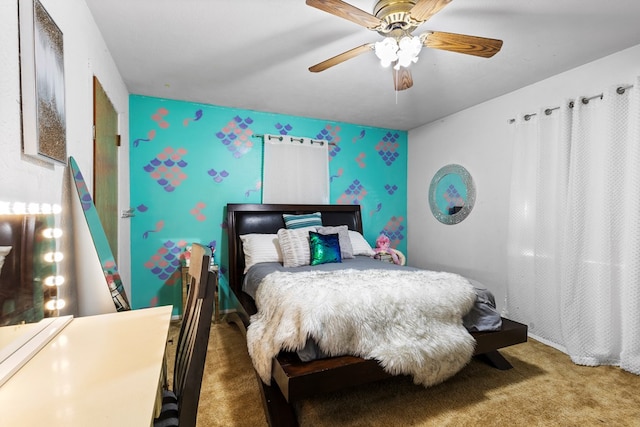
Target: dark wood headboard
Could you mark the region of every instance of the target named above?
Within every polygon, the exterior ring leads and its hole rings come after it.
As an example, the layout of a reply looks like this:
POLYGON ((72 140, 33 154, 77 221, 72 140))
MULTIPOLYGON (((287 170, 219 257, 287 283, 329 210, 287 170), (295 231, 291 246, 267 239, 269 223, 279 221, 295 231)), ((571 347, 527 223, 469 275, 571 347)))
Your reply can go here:
POLYGON ((323 225, 328 226, 346 225, 352 230, 362 232, 362 219, 360 205, 307 205, 285 204, 227 204, 227 224, 229 259, 229 285, 238 298, 241 299, 244 267, 244 255, 241 240, 239 236, 252 233, 276 234, 278 230, 285 227, 282 213, 297 214, 303 214, 321 212, 323 225))

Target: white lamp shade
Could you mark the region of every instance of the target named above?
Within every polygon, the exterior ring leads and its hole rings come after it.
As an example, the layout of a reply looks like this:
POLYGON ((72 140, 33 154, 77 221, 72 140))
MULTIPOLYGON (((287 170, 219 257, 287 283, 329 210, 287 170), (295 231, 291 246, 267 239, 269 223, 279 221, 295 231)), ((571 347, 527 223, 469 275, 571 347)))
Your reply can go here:
POLYGON ((390 37, 387 37, 381 41, 375 43, 374 48, 375 54, 381 61, 382 66, 387 67, 393 62, 398 59, 397 51, 398 53, 398 44, 396 40, 390 37))
POLYGON ((416 63, 418 59, 418 55, 422 48, 422 43, 419 37, 404 36, 398 41, 391 37, 387 37, 381 41, 375 43, 374 48, 375 54, 380 59, 382 67, 387 67, 392 63, 396 61, 395 69, 402 67, 408 67, 412 63, 416 63))

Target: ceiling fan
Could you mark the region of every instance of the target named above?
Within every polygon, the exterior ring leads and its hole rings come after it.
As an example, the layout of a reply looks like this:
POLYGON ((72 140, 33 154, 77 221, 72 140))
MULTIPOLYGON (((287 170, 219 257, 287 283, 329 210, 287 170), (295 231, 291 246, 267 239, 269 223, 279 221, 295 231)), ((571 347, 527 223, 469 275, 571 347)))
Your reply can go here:
POLYGON ((404 90, 413 86, 413 80, 408 66, 417 61, 418 54, 423 46, 487 58, 492 57, 500 50, 503 42, 500 40, 453 33, 428 31, 414 37, 411 33, 453 0, 380 0, 375 4, 373 15, 341 0, 306 0, 306 4, 334 15, 348 20, 376 32, 385 37, 382 41, 361 45, 310 67, 310 72, 320 72, 369 51, 374 51, 384 66, 393 65, 394 86, 396 91, 404 90))

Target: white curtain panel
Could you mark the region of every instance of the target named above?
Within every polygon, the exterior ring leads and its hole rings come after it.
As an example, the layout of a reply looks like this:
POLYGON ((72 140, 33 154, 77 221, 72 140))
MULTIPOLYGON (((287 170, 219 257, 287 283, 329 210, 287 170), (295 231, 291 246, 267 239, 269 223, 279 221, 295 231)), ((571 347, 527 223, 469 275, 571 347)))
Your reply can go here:
POLYGON ((573 109, 564 107, 547 117, 542 110, 528 123, 516 122, 509 232, 507 314, 530 325, 530 333, 566 351, 575 363, 586 365, 616 365, 640 375, 640 105, 639 80, 623 94, 616 93, 617 85, 604 92, 602 99, 595 98, 585 105, 578 98, 573 109))
POLYGON ((264 135, 263 176, 262 190, 263 194, 263 203, 310 204, 329 204, 329 165, 328 142, 280 135, 264 135))
POLYGON ((570 142, 565 136, 570 125, 571 116, 567 105, 547 116, 542 109, 528 119, 519 118, 515 125, 514 144, 514 155, 510 203, 508 258, 507 316, 528 325, 529 331, 537 337, 562 348, 562 336, 559 328, 560 314, 560 290, 558 286, 560 271, 561 210, 557 207, 562 204, 565 193, 562 189, 566 187, 566 166, 570 142))

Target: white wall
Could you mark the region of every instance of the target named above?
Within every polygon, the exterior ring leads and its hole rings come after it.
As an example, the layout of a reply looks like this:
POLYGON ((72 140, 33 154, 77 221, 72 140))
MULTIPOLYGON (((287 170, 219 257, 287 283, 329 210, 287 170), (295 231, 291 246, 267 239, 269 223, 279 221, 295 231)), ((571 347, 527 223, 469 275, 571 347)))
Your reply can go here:
MULTIPOLYGON (((87 182, 93 182, 93 144, 92 140, 93 102, 92 77, 96 75, 122 119, 121 132, 122 146, 119 153, 120 175, 119 203, 121 210, 127 208, 129 203, 128 142, 128 92, 102 37, 84 0, 39 0, 63 33, 66 98, 67 154, 75 158, 87 182)), ((64 187, 66 168, 58 165, 54 166, 21 154, 20 80, 19 67, 18 0, 1 0, 0 6, 0 121, 2 154, 0 158, 0 201, 44 202, 62 204, 68 188, 64 187)), ((126 219, 121 221, 119 235, 119 267, 124 284, 130 294, 130 248, 129 225, 126 219)))
POLYGON ((640 45, 638 45, 468 109, 409 132, 408 193, 408 244, 409 264, 424 268, 457 272, 484 283, 495 295, 500 310, 504 307, 507 273, 506 255, 513 127, 507 120, 523 114, 535 112, 540 108, 555 107, 570 99, 599 94, 610 85, 630 84, 640 71, 640 45), (428 191, 432 177, 441 167, 452 163, 461 164, 471 173, 476 186, 476 204, 468 218, 456 225, 446 225, 439 222, 432 216, 428 203, 428 191))

